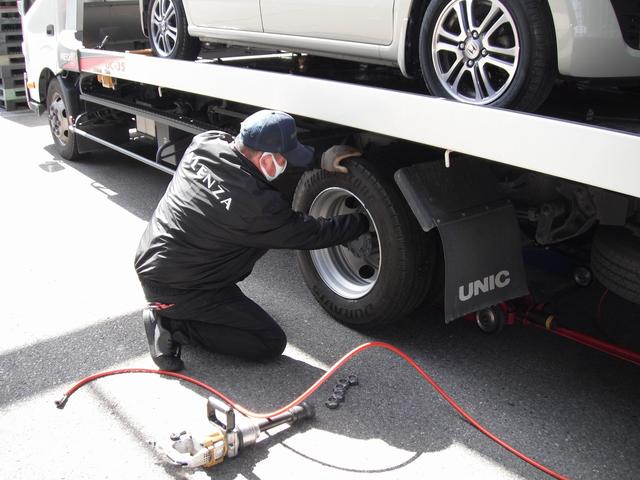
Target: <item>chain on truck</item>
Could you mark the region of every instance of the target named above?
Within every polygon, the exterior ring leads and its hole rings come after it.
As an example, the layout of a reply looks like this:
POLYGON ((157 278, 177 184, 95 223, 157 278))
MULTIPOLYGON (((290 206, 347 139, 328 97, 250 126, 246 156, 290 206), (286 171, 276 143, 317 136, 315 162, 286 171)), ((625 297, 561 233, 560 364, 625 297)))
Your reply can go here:
POLYGON ((632 302, 640 304, 640 175, 638 121, 610 128, 558 118, 454 102, 416 92, 406 80, 384 69, 277 51, 266 52, 214 44, 197 61, 183 61, 152 56, 140 20, 140 1, 72 1, 60 2, 22 2, 27 95, 31 109, 48 116, 57 152, 66 160, 78 160, 88 153, 110 148, 171 175, 194 134, 213 129, 236 133, 243 118, 261 108, 279 109, 296 116, 302 142, 315 146, 317 159, 337 145, 347 145, 355 151, 342 161, 352 174, 346 176, 315 170, 310 172, 288 171, 277 187, 290 197, 295 208, 315 216, 328 216, 364 208, 373 220, 375 233, 344 246, 296 254, 304 279, 317 301, 337 320, 352 327, 369 327, 392 323, 412 313, 427 300, 442 304, 446 322, 477 312, 479 323, 492 329, 504 313, 497 305, 530 293, 523 257, 536 248, 570 255, 569 268, 578 284, 588 282, 592 274, 611 291, 632 302))

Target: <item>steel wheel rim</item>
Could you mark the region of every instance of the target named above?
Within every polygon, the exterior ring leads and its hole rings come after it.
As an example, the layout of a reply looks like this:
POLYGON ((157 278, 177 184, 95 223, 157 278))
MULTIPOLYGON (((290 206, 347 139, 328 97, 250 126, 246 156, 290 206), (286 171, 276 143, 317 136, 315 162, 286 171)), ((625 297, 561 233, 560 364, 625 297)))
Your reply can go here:
POLYGON ((155 0, 151 7, 150 36, 156 51, 162 56, 170 56, 176 48, 178 31, 177 28, 177 16, 176 7, 173 0, 155 0))
POLYGON ((515 22, 506 7, 498 0, 451 0, 443 10, 436 22, 431 44, 432 60, 438 80, 451 97, 462 102, 480 105, 492 103, 505 93, 517 73, 520 59, 520 41, 515 22))
POLYGON ((328 218, 336 215, 352 213, 360 211, 368 215, 373 226, 375 234, 364 235, 345 246, 341 245, 317 250, 310 251, 311 259, 319 275, 326 285, 336 294, 346 299, 359 299, 368 294, 374 287, 379 277, 382 253, 378 239, 378 230, 371 216, 361 200, 351 192, 342 188, 332 187, 322 191, 314 200, 309 211, 310 216, 328 218))
POLYGON ((69 124, 70 124, 63 98, 57 91, 53 96, 49 109, 49 120, 50 128, 53 134, 63 146, 67 144, 69 140, 69 124))

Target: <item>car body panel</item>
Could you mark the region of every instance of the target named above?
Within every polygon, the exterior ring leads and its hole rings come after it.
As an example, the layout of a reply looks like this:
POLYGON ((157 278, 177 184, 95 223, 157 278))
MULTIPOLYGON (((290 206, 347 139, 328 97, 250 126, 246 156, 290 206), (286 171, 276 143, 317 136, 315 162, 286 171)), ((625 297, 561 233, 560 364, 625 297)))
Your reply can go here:
MULTIPOLYGON (((190 33, 201 38, 219 42, 224 41, 253 46, 265 46, 359 61, 399 66, 403 74, 409 75, 405 55, 407 25, 413 3, 421 0, 353 0, 339 2, 335 0, 259 0, 264 30, 240 30, 237 23, 231 34, 228 28, 208 28, 190 24, 190 33)), ((640 50, 633 49, 624 42, 614 10, 609 0, 548 0, 554 26, 557 48, 558 72, 563 75, 575 77, 640 77, 640 50)), ((189 4, 198 4, 203 10, 212 13, 216 5, 232 3, 221 0, 184 0, 189 4)), ((237 3, 254 3, 258 0, 241 0, 237 3)))
POLYGON ((394 24, 394 0, 260 0, 263 24, 265 33, 272 33, 335 40, 382 45, 389 45, 393 42, 394 24))
POLYGON ((613 7, 609 0, 549 0, 554 22, 557 43, 558 69, 560 74, 575 77, 605 78, 618 77, 633 77, 640 76, 640 50, 629 47, 624 41, 613 7))
POLYGON ((183 0, 185 11, 189 24, 197 27, 247 31, 250 32, 261 32, 263 31, 260 13, 260 0, 183 0))
POLYGON ((267 47, 296 52, 302 52, 322 56, 358 61, 365 63, 372 63, 397 66, 396 54, 397 54, 395 46, 387 47, 364 43, 350 42, 289 35, 263 33, 255 32, 238 32, 222 29, 215 29, 189 26, 189 33, 205 41, 217 43, 225 43, 258 47, 267 47))
POLYGON ((395 0, 392 21, 393 25, 392 30, 393 34, 391 43, 387 45, 378 45, 368 43, 329 39, 316 38, 303 36, 241 31, 211 28, 206 28, 189 25, 189 33, 193 36, 198 37, 205 41, 236 44, 259 47, 269 47, 330 57, 399 67, 404 74, 408 75, 404 65, 405 41, 409 16, 413 2, 421 0, 395 0))

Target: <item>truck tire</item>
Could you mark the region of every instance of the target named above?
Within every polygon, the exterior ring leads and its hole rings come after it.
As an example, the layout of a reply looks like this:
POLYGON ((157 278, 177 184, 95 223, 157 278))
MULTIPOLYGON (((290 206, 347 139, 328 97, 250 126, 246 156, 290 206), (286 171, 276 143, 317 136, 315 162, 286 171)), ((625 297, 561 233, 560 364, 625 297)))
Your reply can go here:
POLYGON ((54 78, 50 82, 47 89, 47 93, 46 102, 50 129, 56 149, 63 158, 67 160, 77 160, 80 156, 77 146, 76 135, 69 130, 70 122, 70 118, 77 116, 78 112, 74 111, 74 107, 65 94, 58 78, 54 78))
POLYGON ((360 211, 366 212, 371 220, 371 232, 348 244, 318 250, 297 252, 298 263, 306 283, 320 305, 331 315, 343 324, 353 327, 367 328, 394 322, 412 312, 423 300, 428 292, 433 274, 432 264, 436 253, 433 236, 424 234, 394 184, 381 176, 374 167, 360 158, 351 158, 342 162, 349 170, 349 174, 331 173, 321 170, 308 171, 301 179, 294 194, 293 208, 319 218, 360 211))
POLYGON ((419 37, 419 58, 422 76, 431 94, 472 104, 505 107, 526 111, 535 110, 547 97, 553 85, 557 69, 555 40, 551 15, 546 0, 434 0, 429 4, 422 21, 419 37))
POLYGON ((149 37, 149 42, 154 55, 158 57, 185 60, 196 60, 200 50, 200 39, 189 36, 187 19, 181 0, 151 0, 146 12, 147 30, 149 37))
POLYGON ((591 256, 591 265, 594 276, 607 288, 616 295, 636 304, 640 304, 640 237, 636 236, 626 229, 619 227, 599 227, 593 240, 591 256))

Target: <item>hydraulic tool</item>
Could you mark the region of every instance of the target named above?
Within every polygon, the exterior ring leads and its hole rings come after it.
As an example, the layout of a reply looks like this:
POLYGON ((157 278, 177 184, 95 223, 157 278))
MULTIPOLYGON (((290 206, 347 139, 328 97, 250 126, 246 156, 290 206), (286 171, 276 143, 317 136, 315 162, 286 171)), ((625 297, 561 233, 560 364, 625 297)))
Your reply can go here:
POLYGON ((198 438, 186 432, 171 435, 172 445, 169 449, 160 449, 165 456, 174 464, 188 468, 211 467, 222 463, 226 457, 231 458, 237 456, 241 450, 256 443, 261 433, 286 423, 292 424, 302 419, 314 417, 315 412, 313 406, 305 401, 284 412, 269 418, 254 418, 246 416, 237 411, 230 405, 212 396, 207 401, 207 417, 214 427, 214 431, 202 437, 198 438))

